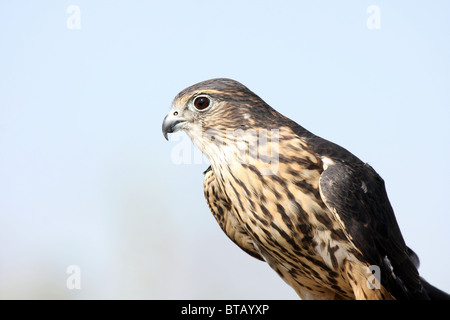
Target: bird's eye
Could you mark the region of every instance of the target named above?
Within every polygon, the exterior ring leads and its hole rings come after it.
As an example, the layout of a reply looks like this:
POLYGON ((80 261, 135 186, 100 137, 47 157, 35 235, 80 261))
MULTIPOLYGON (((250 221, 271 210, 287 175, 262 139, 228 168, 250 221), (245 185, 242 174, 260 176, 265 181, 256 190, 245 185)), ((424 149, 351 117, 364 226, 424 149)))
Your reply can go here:
POLYGON ((194 105, 196 109, 201 110, 203 110, 207 108, 210 104, 210 99, 206 97, 197 97, 194 101, 194 105))

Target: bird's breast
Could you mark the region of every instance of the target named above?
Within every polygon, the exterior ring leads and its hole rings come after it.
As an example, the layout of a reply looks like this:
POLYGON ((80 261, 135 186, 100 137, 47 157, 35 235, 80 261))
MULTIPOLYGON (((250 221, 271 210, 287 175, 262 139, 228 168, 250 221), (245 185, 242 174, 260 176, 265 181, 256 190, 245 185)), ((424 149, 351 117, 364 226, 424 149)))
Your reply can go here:
POLYGON ((270 265, 287 281, 294 286, 296 282, 308 283, 312 286, 318 283, 333 286, 330 274, 336 277, 338 269, 347 256, 349 245, 337 222, 333 218, 320 196, 319 183, 323 167, 321 161, 312 153, 301 147, 293 148, 292 141, 279 146, 283 154, 278 159, 276 173, 265 174, 269 164, 263 159, 246 159, 250 161, 221 162, 212 164, 221 186, 233 204, 237 217, 243 227, 253 240, 257 249, 270 265))

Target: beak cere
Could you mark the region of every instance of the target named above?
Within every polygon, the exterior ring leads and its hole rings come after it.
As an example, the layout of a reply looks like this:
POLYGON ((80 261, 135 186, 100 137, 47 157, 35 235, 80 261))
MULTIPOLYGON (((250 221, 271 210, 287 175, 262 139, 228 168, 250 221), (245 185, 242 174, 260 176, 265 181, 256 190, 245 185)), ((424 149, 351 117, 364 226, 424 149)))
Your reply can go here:
POLYGON ((172 133, 178 131, 180 128, 179 124, 185 122, 185 119, 181 117, 173 115, 174 114, 170 113, 164 118, 162 125, 162 131, 164 136, 167 141, 168 139, 168 133, 172 133))

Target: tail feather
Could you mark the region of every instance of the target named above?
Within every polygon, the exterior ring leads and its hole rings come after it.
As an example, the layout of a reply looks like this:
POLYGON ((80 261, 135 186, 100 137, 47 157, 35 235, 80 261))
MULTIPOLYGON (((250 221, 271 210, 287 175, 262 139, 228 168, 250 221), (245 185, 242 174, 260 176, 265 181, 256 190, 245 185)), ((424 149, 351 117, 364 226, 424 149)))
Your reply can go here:
POLYGON ((450 295, 443 291, 437 288, 430 284, 424 279, 421 276, 421 281, 424 288, 427 292, 430 299, 431 300, 450 300, 450 295))

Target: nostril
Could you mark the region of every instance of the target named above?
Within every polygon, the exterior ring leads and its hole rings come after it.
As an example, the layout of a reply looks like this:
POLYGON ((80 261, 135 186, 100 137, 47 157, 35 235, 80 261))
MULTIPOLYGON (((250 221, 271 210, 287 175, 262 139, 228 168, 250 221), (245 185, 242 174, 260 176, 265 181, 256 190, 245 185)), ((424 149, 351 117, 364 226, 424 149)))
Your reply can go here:
POLYGON ((179 115, 178 114, 178 111, 176 111, 172 114, 175 116, 179 115))

